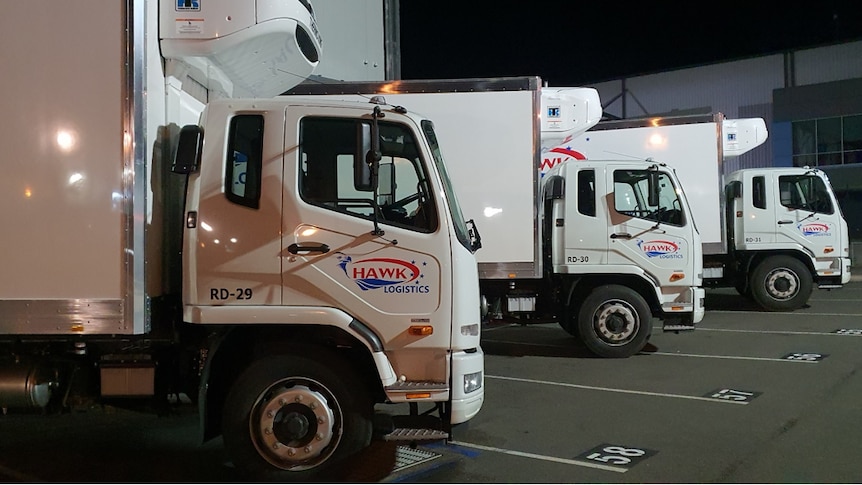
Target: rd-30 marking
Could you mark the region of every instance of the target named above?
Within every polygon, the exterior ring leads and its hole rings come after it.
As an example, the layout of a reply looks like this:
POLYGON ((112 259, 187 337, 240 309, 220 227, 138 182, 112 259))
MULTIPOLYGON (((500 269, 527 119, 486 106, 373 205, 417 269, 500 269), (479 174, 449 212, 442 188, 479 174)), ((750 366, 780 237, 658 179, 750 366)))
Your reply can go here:
POLYGON ((575 457, 576 460, 581 460, 608 465, 619 468, 628 469, 636 465, 651 456, 655 455, 657 451, 625 446, 610 444, 602 444, 575 457))
POLYGON ((736 402, 742 404, 746 404, 763 393, 760 392, 736 390, 727 388, 722 389, 718 389, 703 396, 719 400, 736 402))
POLYGON ((822 360, 828 356, 828 354, 808 353, 791 353, 784 356, 783 359, 788 360, 796 361, 813 362, 818 362, 822 360))

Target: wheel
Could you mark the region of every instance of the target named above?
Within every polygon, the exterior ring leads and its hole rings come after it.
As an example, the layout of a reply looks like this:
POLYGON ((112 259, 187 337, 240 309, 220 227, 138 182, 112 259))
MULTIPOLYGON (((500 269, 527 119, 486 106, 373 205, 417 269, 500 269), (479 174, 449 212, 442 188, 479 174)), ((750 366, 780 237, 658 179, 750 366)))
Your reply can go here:
POLYGON ((813 286, 812 276, 808 268, 801 261, 789 256, 772 256, 767 258, 754 269, 751 276, 750 291, 755 301, 763 308, 770 311, 788 311, 797 309, 803 306, 809 299, 813 286))
POLYGON ((318 351, 313 358, 302 355, 282 355, 266 357, 254 362, 239 376, 226 397, 223 418, 223 431, 225 447, 235 466, 257 479, 284 481, 306 481, 334 475, 338 462, 368 446, 371 441, 373 405, 359 378, 331 352, 318 351))
POLYGON ((635 291, 627 287, 616 285, 606 285, 595 288, 584 301, 578 314, 578 328, 582 341, 592 352, 601 357, 622 358, 631 356, 643 349, 651 333, 651 312, 645 300, 635 291))

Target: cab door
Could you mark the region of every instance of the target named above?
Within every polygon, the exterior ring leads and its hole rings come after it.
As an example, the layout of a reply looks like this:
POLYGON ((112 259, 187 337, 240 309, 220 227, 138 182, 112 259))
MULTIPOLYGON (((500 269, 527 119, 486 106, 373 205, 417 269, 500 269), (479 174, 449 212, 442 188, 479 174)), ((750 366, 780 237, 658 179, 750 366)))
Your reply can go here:
POLYGON ((606 196, 610 217, 608 228, 609 247, 608 256, 610 264, 621 265, 620 272, 628 272, 626 266, 639 266, 665 284, 673 280, 678 285, 693 284, 693 252, 690 243, 693 231, 673 179, 667 172, 628 167, 624 165, 614 165, 606 174, 606 196), (649 201, 650 171, 656 175, 652 183, 658 183, 659 201, 649 201), (684 275, 684 279, 669 279, 673 273, 684 275))
MULTIPOLYGON (((421 139, 413 122, 393 111, 387 111, 379 123, 381 157, 376 201, 365 156, 371 148, 371 110, 366 108, 347 109, 289 106, 285 113, 285 161, 283 206, 284 210, 281 254, 283 261, 283 300, 285 305, 307 305, 339 308, 375 331, 387 350, 398 347, 447 349, 450 344, 452 304, 450 237, 442 199, 438 181, 418 144, 421 139), (407 328, 415 324, 433 325, 433 334, 420 336, 410 335, 407 328)), ((446 379, 443 359, 430 358, 423 365, 429 379, 446 379)))

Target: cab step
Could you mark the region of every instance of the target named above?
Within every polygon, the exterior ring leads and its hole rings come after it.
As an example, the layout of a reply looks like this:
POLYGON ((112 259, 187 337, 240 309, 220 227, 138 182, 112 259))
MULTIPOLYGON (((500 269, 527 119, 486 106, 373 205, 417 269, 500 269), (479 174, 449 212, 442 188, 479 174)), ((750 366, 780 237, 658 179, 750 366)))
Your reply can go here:
POLYGON ((374 414, 374 425, 375 435, 384 441, 397 442, 412 442, 421 441, 444 440, 449 438, 449 433, 443 429, 443 422, 439 417, 431 415, 402 415, 374 414))
POLYGON ((404 393, 445 391, 449 389, 449 384, 429 381, 399 381, 391 385, 385 387, 386 392, 404 392, 404 393))
POLYGON ((696 327, 692 324, 667 324, 662 326, 662 330, 665 332, 694 331, 696 327))
POLYGON ((405 441, 409 442, 418 441, 422 441, 443 440, 448 438, 449 434, 443 430, 423 428, 396 428, 391 432, 381 437, 385 441, 405 441))

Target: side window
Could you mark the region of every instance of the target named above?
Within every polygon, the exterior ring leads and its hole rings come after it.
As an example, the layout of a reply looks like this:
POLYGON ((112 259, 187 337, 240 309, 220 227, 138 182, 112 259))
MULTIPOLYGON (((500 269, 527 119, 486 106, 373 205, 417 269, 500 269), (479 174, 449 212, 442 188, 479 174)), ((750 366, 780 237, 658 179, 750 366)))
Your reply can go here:
POLYGON ((263 129, 263 115, 238 115, 231 119, 230 124, 226 157, 225 192, 227 199, 237 204, 257 209, 259 205, 261 186, 263 129))
MULTIPOLYGON (((755 208, 764 209, 767 207, 766 200, 766 185, 764 176, 756 176, 752 178, 752 203, 755 208)), ((782 199, 784 196, 783 191, 782 193, 782 199)))
POLYGON ((581 170, 578 172, 577 185, 577 204, 578 212, 584 215, 594 217, 596 214, 596 201, 595 178, 595 171, 591 169, 589 170, 581 170))
POLYGON ((378 194, 375 202, 373 190, 356 183, 356 175, 365 169, 365 153, 370 147, 370 124, 360 120, 325 118, 304 118, 300 126, 300 196, 309 204, 371 220, 375 211, 379 222, 424 232, 436 231, 438 222, 425 166, 418 153, 413 135, 407 127, 392 123, 379 123, 381 157, 378 174, 378 194))
POLYGON ((649 198, 649 183, 648 178, 649 170, 615 170, 614 175, 614 209, 619 213, 637 218, 679 226, 684 225, 684 220, 681 202, 671 179, 666 173, 659 173, 658 181, 659 189, 659 202, 657 206, 650 206, 648 202, 649 198))
POLYGON ((781 204, 790 209, 796 209, 827 214, 834 214, 834 209, 828 188, 820 177, 808 175, 788 175, 779 177, 779 189, 781 196, 781 204))

